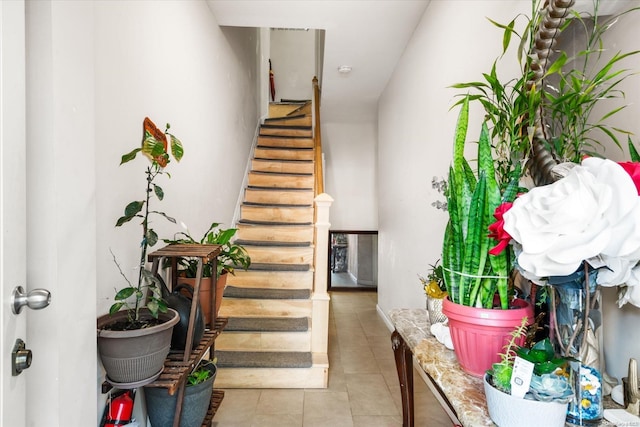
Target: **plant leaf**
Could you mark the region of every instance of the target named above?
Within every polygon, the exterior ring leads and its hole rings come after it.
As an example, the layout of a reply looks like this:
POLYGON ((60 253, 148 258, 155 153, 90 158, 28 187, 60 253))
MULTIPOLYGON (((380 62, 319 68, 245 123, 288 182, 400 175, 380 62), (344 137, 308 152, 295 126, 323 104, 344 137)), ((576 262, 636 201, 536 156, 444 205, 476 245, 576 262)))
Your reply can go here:
POLYGON ((114 298, 115 300, 120 301, 125 300, 132 296, 135 293, 136 289, 135 287, 126 287, 117 292, 117 293, 114 298))
POLYGON ((153 183, 154 193, 158 199, 159 201, 163 200, 164 196, 164 194, 163 189, 158 185, 153 183))

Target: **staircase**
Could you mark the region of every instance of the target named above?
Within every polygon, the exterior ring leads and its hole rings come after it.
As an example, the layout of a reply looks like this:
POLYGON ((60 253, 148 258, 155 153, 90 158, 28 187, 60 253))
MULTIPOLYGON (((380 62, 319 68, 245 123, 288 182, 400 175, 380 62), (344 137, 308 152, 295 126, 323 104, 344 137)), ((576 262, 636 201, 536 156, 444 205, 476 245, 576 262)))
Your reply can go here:
POLYGON ((247 180, 248 184, 241 209, 236 243, 244 245, 253 263, 248 271, 235 270, 235 276, 229 276, 219 315, 229 319, 228 325, 216 341, 216 356, 218 360, 217 388, 327 388, 328 362, 326 346, 314 334, 313 327, 326 336, 328 317, 328 298, 325 291, 326 281, 318 284, 324 291, 314 294, 314 214, 314 143, 311 119, 311 103, 274 103, 270 109, 270 116, 261 127, 247 180))

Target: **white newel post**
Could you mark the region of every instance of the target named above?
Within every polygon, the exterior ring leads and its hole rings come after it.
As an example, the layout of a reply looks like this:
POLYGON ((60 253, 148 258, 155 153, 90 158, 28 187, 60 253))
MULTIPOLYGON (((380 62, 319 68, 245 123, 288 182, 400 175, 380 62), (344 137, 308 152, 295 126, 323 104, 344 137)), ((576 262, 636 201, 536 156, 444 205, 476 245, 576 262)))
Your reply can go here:
POLYGON ((314 199, 316 205, 315 238, 314 282, 312 300, 313 301, 311 350, 314 356, 326 355, 328 351, 329 296, 327 292, 328 250, 328 240, 330 223, 329 218, 330 207, 333 200, 328 194, 322 193, 314 199))

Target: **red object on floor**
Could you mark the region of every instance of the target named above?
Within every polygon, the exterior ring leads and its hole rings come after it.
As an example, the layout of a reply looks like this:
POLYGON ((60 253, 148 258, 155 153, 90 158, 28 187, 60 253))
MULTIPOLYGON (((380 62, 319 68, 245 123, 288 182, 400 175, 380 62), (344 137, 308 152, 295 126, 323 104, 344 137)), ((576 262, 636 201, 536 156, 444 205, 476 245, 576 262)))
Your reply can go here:
POLYGON ((130 424, 132 415, 134 403, 134 395, 132 390, 127 390, 122 393, 108 402, 108 407, 106 423, 103 425, 106 427, 114 427, 130 424))

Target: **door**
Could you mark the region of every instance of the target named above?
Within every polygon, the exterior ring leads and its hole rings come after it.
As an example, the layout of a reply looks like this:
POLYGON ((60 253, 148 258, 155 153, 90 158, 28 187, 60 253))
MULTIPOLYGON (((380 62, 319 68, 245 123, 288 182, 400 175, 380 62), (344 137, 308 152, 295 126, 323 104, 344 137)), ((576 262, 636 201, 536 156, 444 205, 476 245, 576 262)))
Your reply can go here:
POLYGON ((0 338, 1 342, 0 367, 0 426, 26 426, 25 417, 26 376, 28 371, 16 376, 11 375, 12 364, 11 353, 17 338, 25 339, 28 310, 23 310, 21 315, 14 315, 10 306, 11 293, 16 286, 26 287, 26 215, 25 134, 25 12, 24 0, 0 1, 0 208, 0 296, 0 338))

